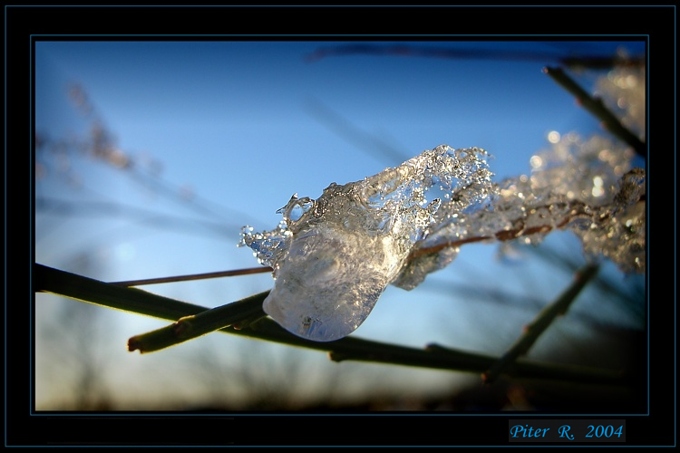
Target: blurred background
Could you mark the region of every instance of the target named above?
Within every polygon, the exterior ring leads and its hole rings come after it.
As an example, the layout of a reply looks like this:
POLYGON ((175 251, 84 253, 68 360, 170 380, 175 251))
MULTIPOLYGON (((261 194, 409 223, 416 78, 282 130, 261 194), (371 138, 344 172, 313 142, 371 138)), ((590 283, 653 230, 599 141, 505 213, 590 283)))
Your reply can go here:
MULTIPOLYGON (((596 120, 541 70, 574 58, 644 56, 644 42, 584 41, 319 42, 303 41, 38 41, 35 46, 35 262, 107 282, 241 269, 259 266, 250 249, 238 246, 241 227, 249 224, 257 231, 272 230, 282 218, 277 212, 295 193, 316 199, 331 182, 343 184, 370 176, 440 144, 484 148, 494 157, 488 162, 496 180, 531 173, 530 157, 549 148, 555 137, 574 132, 584 137, 604 133, 596 120)), ((503 410, 638 410, 641 396, 636 389, 566 388, 563 383, 506 381, 483 387, 477 374, 355 362, 333 362, 323 353, 217 332, 162 351, 143 355, 126 351, 128 337, 165 326, 168 322, 45 294, 35 294, 35 406, 37 410, 301 410, 310 409, 498 411, 503 410)), ((410 292, 390 286, 353 336, 417 348, 434 343, 461 350, 498 356, 511 346, 526 324, 572 282, 574 271, 585 263, 578 240, 567 232, 555 232, 538 247, 519 247, 502 254, 497 243, 464 245, 455 261, 410 292)), ((530 351, 529 359, 630 371, 644 354, 645 320, 644 275, 626 275, 605 260, 596 279, 530 351)), ((211 308, 272 288, 270 273, 207 280, 150 285, 142 289, 211 308)), ((570 72, 588 92, 608 68, 570 72)))

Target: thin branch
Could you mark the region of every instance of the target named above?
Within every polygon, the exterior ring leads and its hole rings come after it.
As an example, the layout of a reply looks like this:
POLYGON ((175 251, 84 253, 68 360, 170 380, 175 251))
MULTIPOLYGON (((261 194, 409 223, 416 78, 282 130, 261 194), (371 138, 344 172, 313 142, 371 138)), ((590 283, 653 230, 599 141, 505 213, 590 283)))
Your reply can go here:
POLYGON ((557 316, 565 313, 584 287, 595 277, 599 268, 597 265, 586 265, 576 273, 575 278, 571 285, 551 304, 546 307, 540 312, 532 323, 525 327, 523 335, 514 343, 510 349, 487 370, 483 373, 482 377, 485 383, 492 383, 499 377, 501 373, 513 365, 519 356, 526 354, 539 337, 551 324, 557 316))
MULTIPOLYGON (((573 202, 572 214, 554 226, 549 225, 537 226, 527 228, 519 227, 512 230, 504 230, 496 233, 492 236, 483 236, 471 237, 442 243, 429 247, 415 248, 407 258, 408 262, 425 255, 435 254, 446 248, 460 246, 469 243, 483 242, 493 240, 506 241, 516 239, 520 237, 546 233, 554 229, 564 228, 568 223, 576 217, 583 214, 584 206, 578 202, 573 202)), ((236 276, 272 272, 272 268, 268 266, 249 268, 236 270, 212 272, 207 273, 136 280, 113 282, 111 284, 127 287, 161 283, 175 282, 236 276)), ((519 219, 516 224, 521 223, 519 219)))
MULTIPOLYGON (((121 215, 142 225, 167 229, 171 227, 188 231, 197 234, 205 235, 195 229, 197 225, 220 237, 224 237, 230 226, 222 223, 166 214, 115 202, 97 201, 80 201, 76 202, 40 196, 35 199, 36 211, 44 215, 55 216, 66 216, 72 218, 76 216, 105 216, 109 218, 116 215, 121 215)), ((237 224, 231 224, 231 228, 237 228, 237 224)))
MULTIPOLYGON (((553 230, 565 228, 571 221, 585 213, 585 205, 578 201, 573 201, 571 213, 561 221, 553 226, 548 224, 525 228, 523 219, 518 219, 513 223, 520 225, 515 229, 498 231, 492 235, 469 237, 461 239, 448 241, 428 247, 417 248, 412 251, 407 259, 409 262, 417 258, 427 255, 438 253, 444 249, 452 247, 458 247, 470 243, 485 242, 495 240, 502 241, 508 241, 536 234, 545 234, 553 230)), ((539 209, 542 207, 537 207, 534 209, 539 209)))
POLYGON ((343 117, 329 107, 317 100, 312 100, 308 102, 308 107, 315 116, 315 118, 322 121, 339 135, 351 143, 361 148, 374 155, 376 151, 389 161, 398 163, 406 161, 409 157, 395 148, 380 137, 362 130, 347 119, 343 117))
MULTIPOLYGON (((482 372, 492 365, 496 359, 485 355, 444 349, 431 346, 427 349, 419 349, 388 344, 352 337, 348 337, 332 342, 315 342, 293 335, 268 318, 262 318, 245 328, 239 329, 235 327, 221 328, 220 332, 246 336, 288 345, 329 352, 334 361, 353 360, 456 371, 482 372)), ((35 291, 47 292, 108 307, 170 320, 176 320, 186 316, 197 315, 210 309, 178 301, 134 288, 125 288, 56 269, 35 263, 33 279, 35 291)), ((513 371, 514 378, 527 378, 563 380, 592 384, 627 385, 626 376, 614 371, 564 365, 546 364, 522 360, 518 360, 513 371)), ((267 292, 248 298, 242 318, 252 322, 252 314, 258 310, 267 292)))
POLYGON ((241 322, 247 319, 249 323, 256 319, 262 318, 267 315, 262 309, 262 303, 268 292, 264 292, 247 298, 193 315, 183 317, 171 325, 143 334, 131 337, 128 341, 128 351, 138 350, 142 353, 157 351, 241 322))
POLYGON ((176 320, 184 316, 197 314, 207 309, 201 306, 182 302, 166 297, 153 294, 137 288, 129 288, 113 285, 39 264, 35 262, 33 277, 34 291, 52 293, 85 302, 125 311, 146 315, 163 319, 176 320))
POLYGON ((109 284, 128 287, 164 283, 188 281, 207 279, 255 274, 272 272, 272 267, 257 267, 255 268, 248 268, 226 271, 221 271, 206 273, 177 276, 155 278, 113 282, 109 284))
MULTIPOLYGON (((330 359, 337 362, 348 360, 455 371, 481 373, 489 368, 497 359, 487 355, 443 348, 432 344, 423 349, 401 346, 362 339, 354 336, 349 336, 333 342, 314 342, 292 335, 268 317, 253 324, 251 328, 239 332, 244 335, 275 342, 312 349, 328 351, 330 359)), ((627 376, 617 371, 569 365, 553 364, 526 360, 522 359, 517 361, 512 378, 529 379, 561 380, 586 384, 627 385, 627 376)))
POLYGON ((582 106, 601 121, 606 129, 633 148, 639 156, 646 157, 647 145, 621 123, 617 117, 609 110, 605 106, 601 99, 594 98, 582 88, 564 72, 561 68, 545 67, 544 72, 569 92, 574 95, 582 106))
POLYGON ((523 51, 502 49, 456 48, 431 47, 407 45, 376 45, 360 43, 362 44, 341 45, 319 48, 305 57, 306 62, 314 62, 332 56, 366 54, 376 56, 389 55, 401 57, 418 57, 439 58, 456 60, 463 59, 476 59, 520 61, 535 61, 539 62, 554 61, 568 67, 579 68, 606 69, 616 66, 640 66, 645 63, 642 57, 628 57, 589 55, 577 57, 561 57, 555 52, 523 51))

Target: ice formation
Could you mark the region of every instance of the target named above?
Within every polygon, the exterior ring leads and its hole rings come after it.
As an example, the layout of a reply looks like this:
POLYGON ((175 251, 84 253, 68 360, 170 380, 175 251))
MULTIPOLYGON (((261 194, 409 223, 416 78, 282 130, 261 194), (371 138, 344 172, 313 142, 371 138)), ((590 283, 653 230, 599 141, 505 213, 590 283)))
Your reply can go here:
POLYGON ((586 255, 606 255, 627 271, 644 271, 645 253, 644 170, 630 168, 627 158, 614 159, 609 148, 598 142, 589 146, 583 144, 562 150, 564 159, 555 168, 549 165, 548 156, 533 156, 534 174, 493 183, 486 161, 488 154, 480 148, 454 149, 445 144, 426 151, 394 168, 388 168, 374 176, 344 185, 331 184, 318 199, 292 197, 280 211, 284 218, 275 230, 256 234, 251 227, 243 227, 241 244, 251 248, 261 264, 271 266, 276 283, 263 305, 264 311, 285 328, 295 334, 314 341, 333 341, 352 333, 366 318, 389 283, 409 291, 419 285, 428 274, 449 264, 456 256, 461 245, 471 242, 520 240, 535 244, 554 229, 571 229, 582 239, 586 255), (600 167, 590 162, 591 174, 580 167, 595 151, 600 167))
MULTIPOLYGON (((580 238, 587 258, 607 256, 625 272, 645 272, 646 199, 644 170, 633 166, 632 150, 598 135, 586 140, 572 133, 552 138, 552 148, 531 158, 532 173, 492 184, 485 151, 478 148, 456 149, 444 145, 428 150, 396 167, 360 181, 343 185, 331 184, 318 199, 292 197, 281 211, 284 220, 273 230, 255 234, 251 227, 244 227, 240 244, 250 247, 261 264, 271 266, 276 283, 263 305, 266 313, 292 333, 316 341, 332 341, 350 334, 365 320, 388 284, 410 290, 419 285, 429 273, 442 268, 455 259, 461 245, 472 242, 537 243, 549 232, 557 229, 570 230, 580 238)), ((625 67, 611 69, 597 84, 597 91, 607 105, 621 117, 624 124, 644 140, 645 134, 645 68, 625 67)))
MULTIPOLYGON (((272 267, 276 283, 263 305, 264 311, 289 331, 314 341, 333 341, 352 333, 367 317, 387 285, 398 279, 413 248, 431 233, 432 229, 458 212, 468 211, 486 199, 492 185, 483 150, 475 148, 461 149, 440 146, 432 150, 428 150, 396 167, 387 169, 377 175, 343 185, 331 184, 317 200, 293 197, 281 211, 284 220, 274 231, 255 233, 247 226, 242 233, 242 244, 251 247, 261 263, 272 267)), ((441 255, 452 256, 451 250, 441 255)))

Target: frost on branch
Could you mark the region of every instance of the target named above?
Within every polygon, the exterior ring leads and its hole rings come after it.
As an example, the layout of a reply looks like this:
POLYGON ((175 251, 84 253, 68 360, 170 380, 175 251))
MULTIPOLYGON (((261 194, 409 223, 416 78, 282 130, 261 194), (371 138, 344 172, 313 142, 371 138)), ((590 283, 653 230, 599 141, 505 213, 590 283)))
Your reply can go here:
POLYGON ((333 341, 350 334, 366 319, 385 288, 390 284, 409 290, 420 284, 428 274, 450 264, 464 243, 520 240, 531 243, 538 243, 546 233, 556 229, 571 229, 581 238, 587 255, 603 255, 615 261, 626 271, 644 271, 645 247, 644 170, 628 170, 627 160, 611 157, 599 144, 575 147, 583 155, 571 160, 572 152, 567 148, 558 167, 550 167, 547 157, 534 156, 535 174, 493 183, 486 161, 487 153, 479 148, 455 149, 445 145, 424 152, 400 165, 359 181, 343 185, 331 184, 318 199, 292 197, 280 211, 284 218, 275 230, 255 234, 250 227, 243 228, 241 244, 250 247, 261 264, 272 266, 276 283, 263 305, 264 311, 291 333, 316 341, 333 341), (583 165, 593 169, 590 157, 604 164, 590 173, 583 165), (597 156, 589 156, 592 150, 598 150, 597 156))

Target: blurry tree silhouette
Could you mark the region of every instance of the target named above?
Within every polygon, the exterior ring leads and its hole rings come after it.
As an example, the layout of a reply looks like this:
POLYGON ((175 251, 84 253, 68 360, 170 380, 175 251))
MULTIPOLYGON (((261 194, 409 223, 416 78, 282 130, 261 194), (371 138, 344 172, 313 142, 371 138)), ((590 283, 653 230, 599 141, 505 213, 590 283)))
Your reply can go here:
MULTIPOLYGON (((100 308, 66 299, 57 302, 56 309, 51 312, 48 320, 46 316, 38 317, 36 328, 40 334, 36 336, 38 360, 45 364, 45 371, 38 376, 39 386, 45 387, 53 385, 61 389, 55 403, 68 410, 108 410, 116 408, 106 378, 111 364, 103 353, 102 332, 107 330, 105 314, 100 308), (65 387, 63 378, 64 370, 70 376, 65 387)), ((94 271, 91 267, 99 265, 89 252, 82 252, 70 258, 71 266, 84 275, 94 271)))

